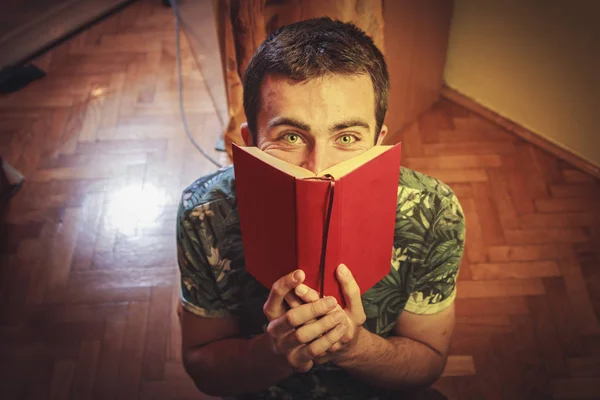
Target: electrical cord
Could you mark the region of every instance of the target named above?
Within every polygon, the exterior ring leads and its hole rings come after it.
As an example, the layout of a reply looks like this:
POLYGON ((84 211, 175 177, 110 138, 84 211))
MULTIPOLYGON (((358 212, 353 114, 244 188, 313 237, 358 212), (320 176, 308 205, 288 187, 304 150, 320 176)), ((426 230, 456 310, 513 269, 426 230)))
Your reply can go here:
POLYGON ((180 114, 186 135, 190 141, 199 152, 213 164, 219 168, 224 166, 220 163, 203 149, 194 139, 190 131, 184 109, 183 94, 183 83, 180 48, 180 22, 179 11, 176 4, 176 0, 169 0, 175 19, 176 59, 178 74, 178 91, 180 114))

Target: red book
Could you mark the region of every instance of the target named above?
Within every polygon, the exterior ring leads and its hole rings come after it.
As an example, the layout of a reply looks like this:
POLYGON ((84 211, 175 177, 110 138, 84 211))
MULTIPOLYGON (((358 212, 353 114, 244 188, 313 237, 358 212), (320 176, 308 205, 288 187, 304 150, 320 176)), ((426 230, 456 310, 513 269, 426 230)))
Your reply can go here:
POLYGON ((340 304, 345 304, 335 273, 336 268, 343 262, 351 270, 363 294, 390 272, 397 203, 397 191, 400 168, 401 144, 393 146, 376 146, 357 156, 321 172, 317 175, 301 167, 286 163, 254 147, 233 147, 235 182, 243 245, 247 271, 269 289, 276 280, 297 269, 302 269, 306 275, 304 283, 324 296, 335 296, 340 304))

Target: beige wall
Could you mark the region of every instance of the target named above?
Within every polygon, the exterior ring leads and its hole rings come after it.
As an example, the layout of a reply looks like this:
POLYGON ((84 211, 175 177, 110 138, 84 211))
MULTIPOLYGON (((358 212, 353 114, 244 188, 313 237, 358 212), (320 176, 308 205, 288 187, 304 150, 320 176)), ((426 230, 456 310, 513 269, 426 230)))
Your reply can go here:
POLYGON ((554 142, 600 167, 600 0, 545 0, 455 0, 449 48, 444 75, 447 85, 503 116, 554 142))

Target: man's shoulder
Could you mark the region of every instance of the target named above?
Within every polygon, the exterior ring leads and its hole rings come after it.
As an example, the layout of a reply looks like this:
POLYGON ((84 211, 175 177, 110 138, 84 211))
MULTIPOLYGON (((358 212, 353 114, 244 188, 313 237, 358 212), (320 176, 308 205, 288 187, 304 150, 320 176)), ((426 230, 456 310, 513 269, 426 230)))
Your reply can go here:
POLYGON ((404 191, 412 193, 418 193, 432 195, 440 198, 449 197, 454 197, 454 193, 448 185, 438 179, 417 171, 415 171, 405 167, 401 167, 399 183, 399 191, 404 191))
MULTIPOLYGON (((396 234, 409 232, 409 237, 414 239, 427 237, 431 238, 443 231, 450 231, 456 233, 460 240, 464 239, 464 232, 465 228, 464 215, 461 205, 457 197, 450 187, 440 180, 422 173, 405 168, 401 168, 400 179, 398 187, 397 224, 396 234)), ((448 235, 443 235, 440 241, 448 235)))
POLYGON ((205 206, 217 203, 221 203, 232 204, 235 200, 235 182, 233 166, 226 166, 212 173, 199 178, 183 190, 182 194, 180 207, 183 213, 189 212, 201 206, 205 206))

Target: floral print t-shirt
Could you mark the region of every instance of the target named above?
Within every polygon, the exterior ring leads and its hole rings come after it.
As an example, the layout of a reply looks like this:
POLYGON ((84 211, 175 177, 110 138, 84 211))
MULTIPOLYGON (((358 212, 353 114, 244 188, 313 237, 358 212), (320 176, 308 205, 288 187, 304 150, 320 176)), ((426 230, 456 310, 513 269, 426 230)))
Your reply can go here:
MULTIPOLYGON (((436 314, 451 305, 456 295, 456 281, 465 241, 465 226, 463 212, 457 198, 447 185, 423 174, 401 167, 394 242, 389 274, 361 296, 367 319, 363 326, 371 332, 386 338, 390 334, 401 312, 405 311, 417 314, 436 314)), ((234 316, 240 323, 243 337, 249 338, 263 333, 267 323, 262 309, 270 291, 246 272, 236 200, 234 169, 230 166, 199 179, 184 190, 178 211, 177 224, 178 261, 181 274, 181 302, 183 307, 197 316, 215 318, 234 316)), ((250 393, 236 398, 241 399, 381 399, 388 397, 384 391, 353 378, 342 369, 331 363, 313 366, 307 373, 296 373, 259 393, 250 393)))

